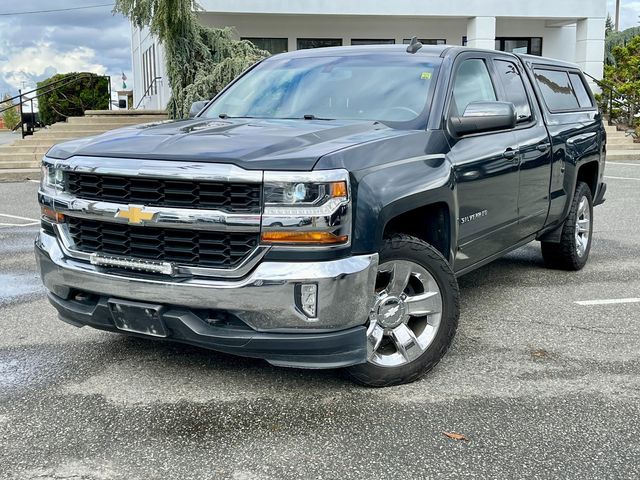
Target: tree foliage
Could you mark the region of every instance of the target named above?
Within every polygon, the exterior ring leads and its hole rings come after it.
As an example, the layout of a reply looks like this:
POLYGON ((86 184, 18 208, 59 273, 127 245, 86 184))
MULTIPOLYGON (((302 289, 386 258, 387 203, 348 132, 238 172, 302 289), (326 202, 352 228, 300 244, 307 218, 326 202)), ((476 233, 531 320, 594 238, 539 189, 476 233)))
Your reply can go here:
POLYGON ((195 0, 116 0, 114 11, 127 16, 137 28, 148 28, 164 46, 166 57, 166 66, 168 81, 172 91, 172 96, 167 107, 169 116, 173 118, 185 118, 193 101, 208 100, 214 96, 227 84, 244 70, 260 59, 269 56, 268 52, 259 49, 247 41, 238 41, 233 38, 233 31, 229 28, 218 29, 199 25, 196 13, 200 8, 195 0))
POLYGON ((640 35, 634 37, 624 45, 616 45, 612 50, 613 64, 605 65, 605 80, 615 88, 632 105, 631 116, 638 111, 638 105, 640 105, 640 35))
POLYGON ((12 130, 20 123, 20 113, 15 107, 15 104, 8 99, 12 98, 8 95, 10 94, 5 94, 3 101, 0 105, 0 110, 4 109, 11 106, 15 108, 9 108, 2 113, 2 117, 6 128, 12 130))
POLYGON ((617 46, 623 46, 640 34, 640 27, 633 27, 620 32, 612 32, 606 37, 605 44, 605 64, 610 65, 615 64, 615 59, 613 53, 613 49, 617 46))
POLYGON ((614 31, 615 30, 615 26, 612 19, 610 14, 608 14, 606 19, 605 28, 605 37, 609 37, 614 31))
MULTIPOLYGON (((105 110, 109 108, 110 94, 108 87, 108 79, 91 73, 83 73, 83 78, 76 81, 67 83, 63 81, 52 91, 40 97, 38 101, 38 105, 41 121, 47 125, 62 121, 71 116, 82 116, 85 110, 105 110)), ((66 74, 57 74, 37 84, 38 93, 46 92, 48 84, 75 76, 79 73, 68 73, 66 74)))

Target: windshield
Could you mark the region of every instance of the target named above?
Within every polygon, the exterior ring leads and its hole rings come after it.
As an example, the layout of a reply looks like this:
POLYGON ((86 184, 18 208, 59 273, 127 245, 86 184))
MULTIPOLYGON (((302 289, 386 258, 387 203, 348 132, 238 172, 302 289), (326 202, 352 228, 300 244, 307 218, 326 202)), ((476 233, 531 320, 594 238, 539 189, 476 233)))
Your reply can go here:
POLYGON ((274 58, 264 61, 241 78, 219 97, 202 115, 207 118, 228 117, 283 119, 367 120, 380 121, 401 128, 416 128, 415 123, 426 124, 426 114, 428 102, 435 80, 439 60, 406 54, 402 55, 323 56, 298 58, 274 58))

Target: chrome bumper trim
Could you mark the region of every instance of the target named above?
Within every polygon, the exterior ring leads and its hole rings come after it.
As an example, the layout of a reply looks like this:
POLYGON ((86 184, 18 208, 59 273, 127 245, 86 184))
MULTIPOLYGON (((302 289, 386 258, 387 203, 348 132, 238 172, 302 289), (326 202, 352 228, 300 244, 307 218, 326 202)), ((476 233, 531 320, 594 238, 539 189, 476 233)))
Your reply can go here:
POLYGON ((193 308, 222 310, 232 313, 257 331, 283 332, 340 330, 364 324, 371 308, 378 262, 378 254, 356 256, 328 262, 262 262, 247 277, 237 280, 217 280, 202 278, 156 278, 115 275, 99 267, 67 257, 55 237, 41 231, 36 241, 36 254, 43 282, 48 289, 60 298, 67 298, 73 289, 119 298, 193 308), (296 286, 304 283, 315 283, 318 288, 317 318, 308 318, 295 305, 296 286))

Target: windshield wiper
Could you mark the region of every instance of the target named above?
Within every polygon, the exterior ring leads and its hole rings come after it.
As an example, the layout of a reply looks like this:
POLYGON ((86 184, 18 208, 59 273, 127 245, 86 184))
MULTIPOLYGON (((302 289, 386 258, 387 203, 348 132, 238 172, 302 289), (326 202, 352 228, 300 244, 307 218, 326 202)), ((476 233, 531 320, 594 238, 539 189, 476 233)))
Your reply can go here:
POLYGON ((276 120, 298 120, 302 119, 307 120, 314 120, 331 121, 336 119, 318 117, 312 114, 306 114, 301 117, 266 117, 244 116, 230 116, 225 113, 221 113, 217 116, 221 119, 253 119, 276 120))

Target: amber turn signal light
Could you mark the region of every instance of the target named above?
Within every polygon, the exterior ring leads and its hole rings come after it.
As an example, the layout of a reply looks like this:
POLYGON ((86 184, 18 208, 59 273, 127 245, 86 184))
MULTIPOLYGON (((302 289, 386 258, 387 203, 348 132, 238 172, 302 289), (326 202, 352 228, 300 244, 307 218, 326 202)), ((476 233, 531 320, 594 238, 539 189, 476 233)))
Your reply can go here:
POLYGON ((268 243, 285 243, 308 244, 338 244, 345 243, 348 239, 348 235, 343 235, 339 236, 329 232, 299 232, 273 231, 271 232, 264 232, 261 237, 263 242, 268 243))
POLYGON ((61 223, 65 221, 65 216, 48 207, 47 207, 42 206, 41 209, 42 216, 46 219, 54 222, 61 223))
POLYGON ((347 187, 346 182, 340 181, 342 182, 335 182, 331 183, 331 196, 332 198, 341 197, 347 197, 347 187))

